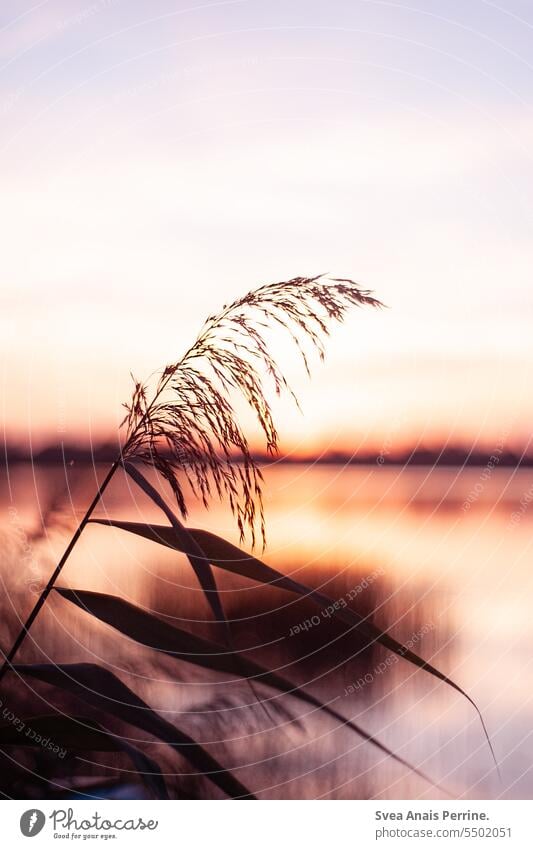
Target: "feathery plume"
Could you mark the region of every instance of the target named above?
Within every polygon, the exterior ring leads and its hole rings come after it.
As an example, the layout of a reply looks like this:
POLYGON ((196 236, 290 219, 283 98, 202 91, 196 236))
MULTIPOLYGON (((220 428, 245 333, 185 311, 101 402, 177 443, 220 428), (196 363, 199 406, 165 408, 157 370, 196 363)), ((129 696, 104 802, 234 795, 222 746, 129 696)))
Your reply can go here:
POLYGON ((178 361, 164 367, 150 394, 150 384, 136 381, 124 421, 127 431, 123 452, 124 459, 137 460, 156 469, 171 486, 182 515, 187 516, 187 506, 182 481, 184 476, 196 497, 207 507, 213 493, 228 500, 242 539, 248 529, 254 546, 258 522, 264 547, 265 539, 261 471, 252 454, 246 434, 240 425, 231 400, 231 393, 240 394, 255 414, 264 437, 268 454, 278 452, 278 434, 266 392, 265 376, 278 396, 286 390, 297 404, 296 398, 267 344, 264 330, 277 325, 289 333, 309 375, 309 351, 314 349, 323 360, 325 339, 333 322, 342 322, 348 309, 353 306, 383 306, 372 294, 349 279, 329 279, 320 275, 312 278, 299 277, 283 282, 265 285, 224 306, 220 312, 208 317, 195 342, 178 361))

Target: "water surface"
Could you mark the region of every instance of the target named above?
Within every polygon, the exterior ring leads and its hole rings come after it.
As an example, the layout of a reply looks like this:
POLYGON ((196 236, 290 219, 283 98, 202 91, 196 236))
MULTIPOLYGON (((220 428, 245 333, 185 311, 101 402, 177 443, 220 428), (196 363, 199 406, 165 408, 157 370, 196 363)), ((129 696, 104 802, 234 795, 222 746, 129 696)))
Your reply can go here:
MULTIPOLYGON (((263 558, 281 571, 364 613, 446 673, 471 694, 483 712, 501 766, 502 782, 498 781, 476 712, 460 695, 403 660, 392 662, 381 648, 363 646, 356 636, 315 606, 273 587, 260 587, 215 569, 237 646, 319 696, 460 796, 529 798, 533 790, 533 580, 530 567, 533 524, 533 472, 495 469, 488 475, 481 469, 312 466, 277 464, 266 470, 268 545, 263 558)), ((84 660, 105 664, 165 716, 204 743, 255 792, 265 798, 439 797, 437 791, 307 705, 264 688, 269 717, 255 705, 249 687, 141 648, 55 596, 40 617, 21 659, 84 660)), ((20 617, 28 614, 38 582, 46 579, 104 469, 67 468, 67 489, 62 468, 13 465, 2 482, 2 576, 5 591, 1 639, 6 647, 20 617), (43 514, 48 530, 39 533, 43 514)), ((117 594, 197 633, 220 640, 208 608, 184 557, 106 526, 87 528, 61 580, 65 585, 117 594)), ((97 515, 164 523, 164 517, 124 480, 116 477, 97 515)), ((208 513, 195 505, 188 524, 204 527, 239 542, 227 510, 215 505, 208 513)), ((168 778, 174 794, 192 796, 218 792, 192 777, 173 776, 168 778)), ((19 682, 10 695, 21 708, 45 713, 37 695, 19 682)), ((174 774, 177 764, 162 745, 148 742, 146 750, 174 774)), ((112 762, 95 753, 85 771, 96 774, 112 762)), ((18 786, 28 787, 28 761, 18 786)), ((46 701, 57 705, 57 697, 48 689, 46 701)))

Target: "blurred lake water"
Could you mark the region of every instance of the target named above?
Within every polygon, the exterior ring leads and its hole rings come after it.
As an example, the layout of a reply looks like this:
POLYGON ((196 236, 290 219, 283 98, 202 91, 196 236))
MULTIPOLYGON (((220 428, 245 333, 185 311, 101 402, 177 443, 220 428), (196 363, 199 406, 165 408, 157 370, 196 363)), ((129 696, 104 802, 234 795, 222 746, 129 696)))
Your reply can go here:
MULTIPOLYGON (((387 661, 387 651, 362 644, 355 633, 309 602, 273 587, 260 586, 214 569, 237 647, 317 695, 461 797, 530 798, 533 790, 533 470, 428 468, 276 464, 265 469, 268 546, 262 556, 270 565, 364 614, 449 675, 475 699, 485 718, 501 768, 499 782, 476 712, 462 696, 404 660, 387 661)), ((261 798, 437 798, 437 791, 307 704, 260 687, 268 702, 270 721, 256 704, 247 686, 142 648, 53 595, 22 652, 22 660, 89 661, 105 664, 157 710, 204 743, 261 798)), ((32 590, 48 577, 105 468, 62 468, 17 464, 1 477, 3 598, 0 636, 4 650, 34 601, 32 590), (45 517, 47 530, 41 534, 41 515, 45 517)), ((116 594, 200 635, 221 639, 185 557, 116 529, 94 525, 87 527, 60 581, 62 585, 116 594)), ((164 524, 166 518, 118 474, 95 515, 164 524)), ((239 543, 227 508, 215 503, 208 512, 194 504, 187 524, 205 528, 239 543)), ((39 697, 19 682, 14 697, 37 713, 39 697)), ((175 795, 199 794, 193 778, 175 777, 175 795)), ((166 758, 162 745, 147 742, 151 756, 166 758)), ((165 768, 176 771, 176 761, 168 757, 165 768)))

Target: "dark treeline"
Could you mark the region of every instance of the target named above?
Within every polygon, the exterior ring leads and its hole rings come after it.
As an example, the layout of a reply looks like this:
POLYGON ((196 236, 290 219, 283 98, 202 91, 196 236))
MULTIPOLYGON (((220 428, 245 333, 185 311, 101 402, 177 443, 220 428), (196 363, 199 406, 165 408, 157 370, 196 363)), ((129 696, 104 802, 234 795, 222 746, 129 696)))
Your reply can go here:
MULTIPOLYGON (((325 452, 319 456, 307 455, 281 455, 275 459, 276 464, 281 463, 396 466, 445 466, 458 467, 467 466, 482 467, 529 468, 533 467, 533 454, 520 450, 500 449, 492 451, 486 448, 474 448, 464 445, 449 445, 442 449, 437 446, 427 447, 405 448, 401 450, 392 450, 385 454, 378 451, 364 450, 352 455, 344 452, 325 452)), ((89 465, 113 462, 117 454, 117 443, 102 443, 93 446, 61 443, 48 445, 32 452, 14 443, 3 445, 2 458, 2 465, 24 462, 31 462, 41 465, 57 465, 70 464, 89 465)), ((254 457, 261 465, 268 466, 273 462, 270 456, 257 452, 254 457)))

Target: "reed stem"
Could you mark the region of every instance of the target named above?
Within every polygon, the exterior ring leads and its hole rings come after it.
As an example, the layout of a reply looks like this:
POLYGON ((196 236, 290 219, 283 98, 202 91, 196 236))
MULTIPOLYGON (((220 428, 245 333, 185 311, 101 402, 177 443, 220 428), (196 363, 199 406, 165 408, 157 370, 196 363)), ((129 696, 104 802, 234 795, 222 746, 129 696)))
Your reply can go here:
POLYGON ((33 623, 38 615, 77 542, 112 478, 122 459, 118 458, 112 465, 89 506, 78 527, 50 578, 46 586, 43 590, 11 648, 5 656, 5 660, 0 668, 0 683, 8 671, 17 652, 24 641, 33 623))
POLYGON ((99 488, 60 560, 13 644, 8 652, 0 669, 0 683, 9 669, 18 650, 24 641, 32 625, 46 601, 71 553, 118 467, 122 464, 124 455, 127 451, 130 442, 135 436, 138 430, 142 428, 152 408, 168 384, 170 375, 161 382, 158 390, 136 427, 134 432, 124 446, 120 455, 113 463, 99 488))

